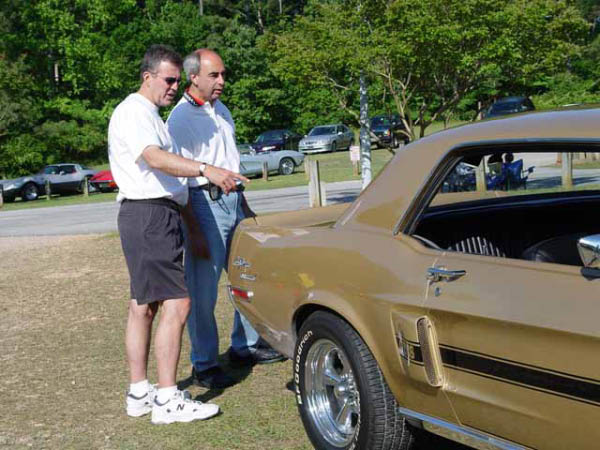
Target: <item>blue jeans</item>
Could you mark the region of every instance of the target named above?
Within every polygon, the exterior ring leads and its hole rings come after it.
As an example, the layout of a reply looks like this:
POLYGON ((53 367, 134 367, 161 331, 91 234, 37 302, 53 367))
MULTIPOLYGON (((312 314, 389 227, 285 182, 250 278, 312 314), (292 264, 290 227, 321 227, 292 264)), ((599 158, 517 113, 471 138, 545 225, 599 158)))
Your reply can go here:
MULTIPOLYGON (((210 259, 195 258, 189 250, 189 238, 186 230, 185 277, 191 301, 191 310, 187 322, 191 345, 191 362, 198 372, 218 365, 219 338, 214 313, 217 297, 218 285, 223 269, 227 270, 229 251, 235 228, 244 217, 241 194, 233 192, 228 195, 223 194, 218 201, 211 200, 207 191, 190 187, 190 199, 194 215, 207 241, 210 252, 210 259)), ((231 346, 235 352, 241 355, 248 355, 258 346, 259 335, 245 318, 236 311, 231 336, 231 346)))

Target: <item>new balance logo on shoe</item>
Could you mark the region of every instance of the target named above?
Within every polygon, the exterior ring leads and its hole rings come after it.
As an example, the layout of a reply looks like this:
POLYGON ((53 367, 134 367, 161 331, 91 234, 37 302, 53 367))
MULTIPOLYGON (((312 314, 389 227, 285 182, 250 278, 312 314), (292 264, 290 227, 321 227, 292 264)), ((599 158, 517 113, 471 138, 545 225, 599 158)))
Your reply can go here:
POLYGON ((219 413, 219 407, 211 403, 204 403, 192 400, 188 391, 181 391, 177 390, 167 402, 160 404, 155 397, 152 409, 152 424, 167 424, 175 422, 190 422, 196 420, 204 420, 214 416, 219 413))

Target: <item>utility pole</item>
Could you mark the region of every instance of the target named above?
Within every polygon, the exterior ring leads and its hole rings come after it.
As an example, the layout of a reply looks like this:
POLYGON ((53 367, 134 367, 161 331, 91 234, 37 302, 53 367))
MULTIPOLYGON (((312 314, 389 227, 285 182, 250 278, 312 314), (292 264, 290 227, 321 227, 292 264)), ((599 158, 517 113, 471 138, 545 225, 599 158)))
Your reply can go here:
POLYGON ((199 8, 199 15, 202 16, 203 16, 203 0, 198 0, 199 8))
POLYGON ((360 94, 360 144, 361 160, 362 182, 362 189, 364 190, 370 183, 372 179, 371 160, 370 135, 370 126, 368 116, 368 106, 367 83, 364 75, 364 71, 361 71, 359 92, 360 94))

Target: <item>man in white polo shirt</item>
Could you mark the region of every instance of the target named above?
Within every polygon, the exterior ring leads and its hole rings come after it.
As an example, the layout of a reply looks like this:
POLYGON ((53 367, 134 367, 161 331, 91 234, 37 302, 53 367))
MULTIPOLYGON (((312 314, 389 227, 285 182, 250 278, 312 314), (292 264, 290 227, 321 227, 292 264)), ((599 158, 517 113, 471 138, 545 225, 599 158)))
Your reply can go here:
POLYGON ((131 296, 126 333, 126 350, 131 382, 126 399, 127 415, 139 417, 152 411, 152 422, 159 424, 206 419, 218 413, 218 405, 193 401, 185 391, 178 391, 176 384, 176 372, 180 351, 182 333, 190 306, 190 301, 184 281, 183 261, 183 239, 179 209, 187 204, 188 194, 185 178, 202 175, 228 192, 236 189, 236 183, 247 179, 236 173, 182 157, 170 137, 164 123, 158 113, 158 108, 169 105, 174 100, 180 80, 181 57, 168 46, 152 45, 145 54, 140 71, 141 85, 137 93, 131 94, 117 106, 110 120, 108 136, 110 166, 119 190, 117 199, 121 204, 118 217, 118 225, 124 254, 129 271, 131 296), (161 312, 155 338, 155 348, 158 372, 158 390, 147 381, 147 368, 152 322, 159 308, 161 312))
MULTIPOLYGON (((190 204, 196 223, 188 222, 187 245, 196 252, 187 251, 185 255, 186 281, 191 298, 191 311, 188 320, 188 330, 192 346, 191 355, 193 381, 198 385, 209 388, 223 388, 234 384, 235 380, 223 371, 217 362, 218 352, 218 335, 214 312, 220 275, 226 267, 231 239, 238 223, 251 213, 241 189, 223 196, 215 189, 210 189, 209 180, 204 176, 189 179, 190 204), (202 253, 209 257, 197 257, 202 253)), ((184 59, 184 68, 190 85, 171 113, 167 121, 169 132, 184 156, 235 172, 239 172, 240 159, 235 140, 235 129, 231 114, 225 105, 219 100, 225 84, 225 67, 218 54, 208 49, 198 49, 184 59)), ((233 363, 246 365, 270 363, 284 359, 282 355, 263 343, 248 321, 236 311, 234 319, 229 356, 233 363)))

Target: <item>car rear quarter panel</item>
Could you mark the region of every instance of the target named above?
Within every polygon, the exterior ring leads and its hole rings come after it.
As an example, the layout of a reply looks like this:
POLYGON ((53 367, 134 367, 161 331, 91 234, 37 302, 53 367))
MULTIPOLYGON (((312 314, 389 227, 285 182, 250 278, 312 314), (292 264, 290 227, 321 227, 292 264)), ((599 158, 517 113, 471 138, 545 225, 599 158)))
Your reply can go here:
POLYGON ((335 229, 330 227, 301 227, 295 228, 249 225, 246 220, 238 229, 232 249, 232 261, 240 255, 251 265, 247 269, 232 265, 229 274, 231 284, 253 291, 252 302, 237 302, 240 309, 273 346, 287 355, 292 356, 299 324, 295 319, 306 316, 305 312, 320 309, 330 310, 341 317, 356 329, 372 352, 398 401, 405 406, 419 405, 419 410, 452 421, 456 419, 443 392, 428 385, 421 367, 410 366, 400 357, 396 340, 397 332, 402 331, 408 339, 416 341, 415 322, 424 315, 425 271, 432 258, 425 248, 382 233, 368 233, 335 229), (256 276, 256 281, 243 280, 241 274, 256 276), (422 253, 415 253, 417 246, 422 253))

